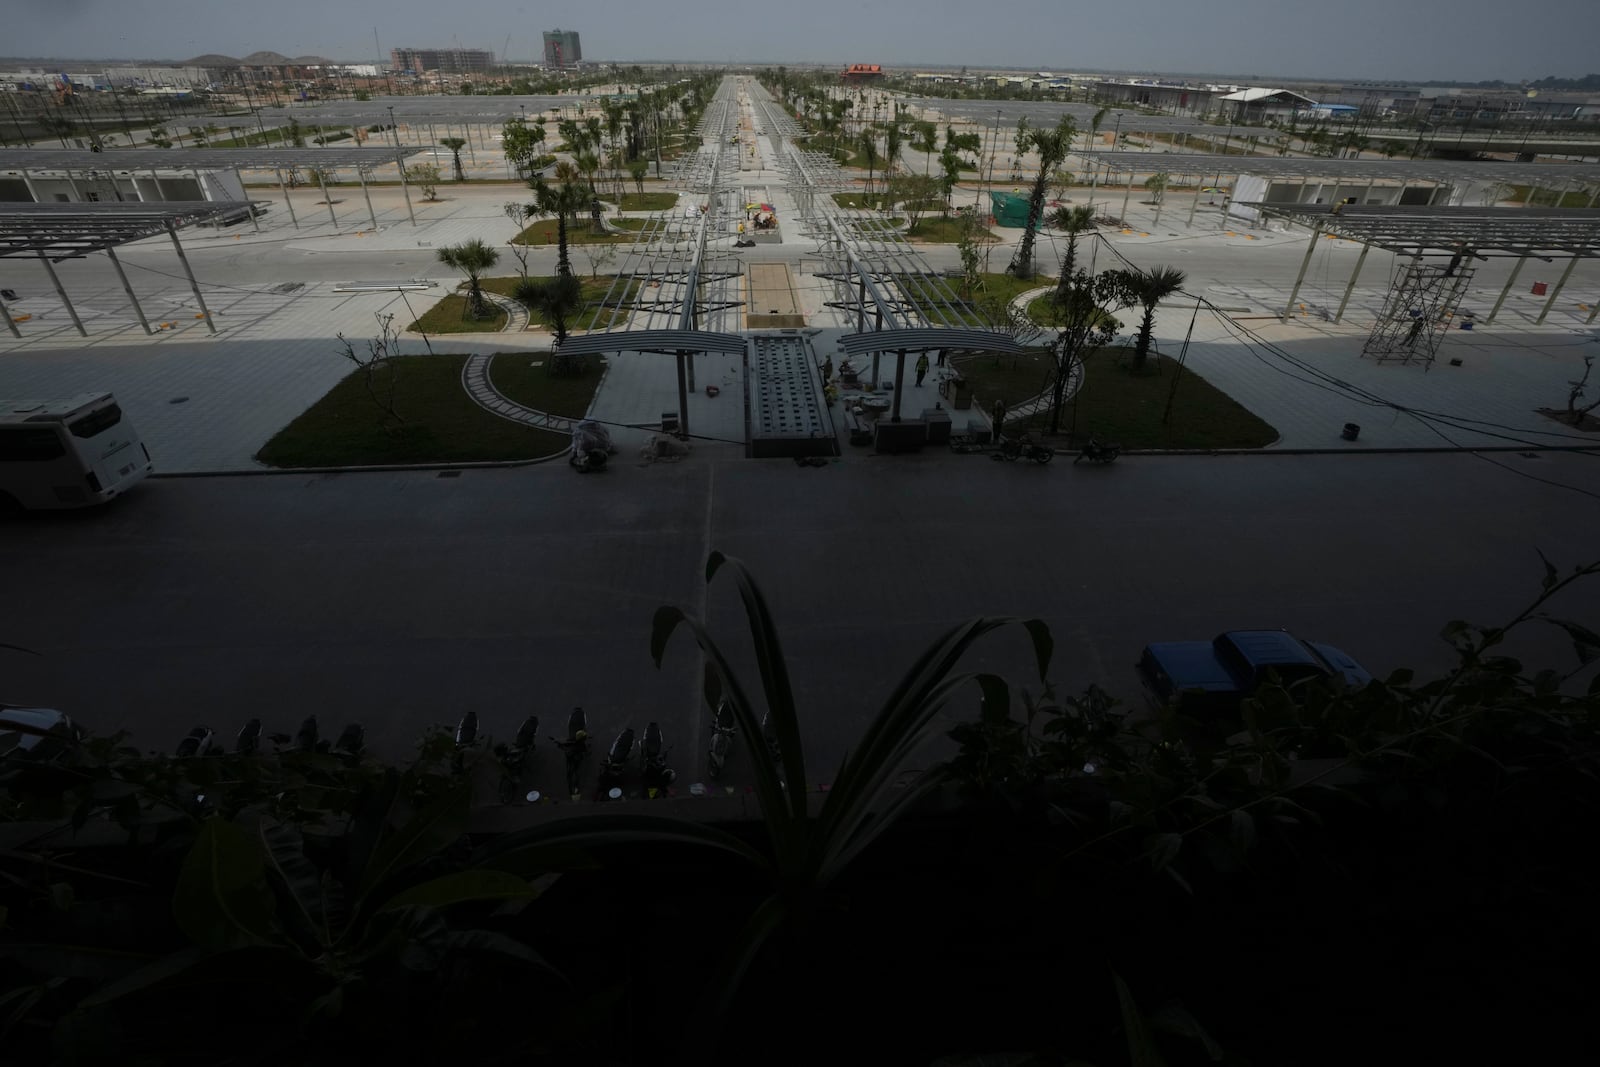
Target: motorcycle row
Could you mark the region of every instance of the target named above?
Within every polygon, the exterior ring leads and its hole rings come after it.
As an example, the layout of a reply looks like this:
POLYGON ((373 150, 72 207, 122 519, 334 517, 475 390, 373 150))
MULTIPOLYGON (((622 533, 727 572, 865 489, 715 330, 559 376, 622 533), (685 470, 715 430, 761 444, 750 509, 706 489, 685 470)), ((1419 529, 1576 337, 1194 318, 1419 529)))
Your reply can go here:
MULTIPOLYGON (((990 451, 991 458, 996 461, 1013 462, 1024 458, 1040 465, 1048 464, 1055 456, 1054 449, 1034 441, 1029 434, 1024 433, 1016 437, 1001 436, 990 451)), ((1074 459, 1074 463, 1086 460, 1091 463, 1104 465, 1114 462, 1120 454, 1122 445, 1112 442, 1104 442, 1091 437, 1074 459)), ((989 450, 952 439, 952 449, 959 451, 974 451, 989 450)))
MULTIPOLYGON (((622 800, 631 767, 637 764, 644 797, 663 797, 678 775, 666 762, 670 749, 657 722, 649 721, 640 742, 632 725, 619 730, 600 763, 596 777, 596 799, 622 800)), ((260 754, 264 739, 301 752, 326 752, 354 765, 366 750, 364 728, 358 723, 347 724, 332 742, 323 738, 315 714, 306 718, 295 735, 264 735, 261 720, 253 717, 238 733, 233 752, 243 755, 260 754)), ((501 770, 500 802, 510 803, 521 797, 532 803, 544 797, 533 785, 539 716, 526 717, 510 742, 491 745, 501 770)), ((567 793, 576 800, 584 792, 584 775, 592 741, 584 708, 575 706, 568 718, 566 736, 548 738, 563 752, 567 793)), ((723 701, 713 717, 706 772, 714 781, 722 776, 738 732, 731 708, 723 701)), ((181 759, 223 754, 221 743, 209 727, 197 726, 179 742, 174 754, 181 759)), ((453 735, 457 753, 464 756, 480 739, 479 713, 469 710, 459 722, 453 735)), ((766 743, 775 760, 781 760, 778 744, 769 720, 763 723, 766 743)))

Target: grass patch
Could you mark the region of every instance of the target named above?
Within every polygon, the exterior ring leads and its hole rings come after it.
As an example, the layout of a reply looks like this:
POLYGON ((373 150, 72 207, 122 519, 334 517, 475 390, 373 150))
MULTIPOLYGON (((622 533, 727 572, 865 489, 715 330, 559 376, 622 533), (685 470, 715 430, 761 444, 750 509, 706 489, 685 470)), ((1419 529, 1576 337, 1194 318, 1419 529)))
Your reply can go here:
POLYGON ((849 193, 834 193, 832 197, 841 208, 854 209, 874 209, 886 207, 886 198, 883 194, 849 193))
POLYGON ((945 286, 957 297, 954 302, 939 298, 936 294, 918 292, 917 303, 941 309, 947 317, 969 326, 984 327, 991 326, 980 310, 981 304, 993 301, 1008 304, 1019 294, 1041 284, 1040 278, 1019 279, 1003 273, 980 274, 981 287, 969 299, 961 296, 962 282, 960 278, 947 276, 944 280, 945 286))
POLYGON ((453 293, 446 296, 432 308, 407 327, 407 331, 434 334, 485 332, 499 331, 506 326, 507 313, 490 303, 487 307, 491 313, 488 318, 476 320, 466 317, 467 297, 463 294, 453 293))
MULTIPOLYGON (((627 193, 621 198, 620 209, 626 211, 664 211, 672 209, 678 200, 678 194, 670 192, 648 192, 644 193, 627 193)), ((627 220, 618 220, 619 224, 627 220)))
MULTIPOLYGON (((944 243, 955 244, 961 237, 961 220, 953 215, 949 218, 938 216, 925 216, 906 234, 909 240, 927 243, 944 243)), ((984 242, 998 241, 998 237, 986 228, 980 227, 977 232, 977 240, 984 242)))
MULTIPOLYGON (((613 273, 594 277, 580 277, 585 304, 569 323, 569 329, 587 329, 596 311, 601 312, 593 328, 607 328, 626 318, 629 312, 625 305, 632 303, 640 284, 636 279, 623 291, 613 299, 613 307, 604 307, 604 301, 616 277, 613 273)), ((513 299, 521 276, 481 278, 482 289, 513 299)), ((543 324, 538 311, 529 309, 529 325, 538 326, 543 324)), ((530 276, 531 281, 548 281, 551 276, 530 276)))
MULTIPOLYGON (((632 233, 618 234, 596 231, 587 217, 579 220, 569 221, 567 236, 568 245, 603 243, 614 243, 625 240, 631 242, 634 238, 632 233)), ((543 219, 530 224, 513 239, 514 243, 529 245, 555 245, 559 244, 557 223, 552 219, 543 219)), ((613 220, 619 226, 631 220, 613 220)), ((641 224, 646 220, 632 220, 641 224)))
POLYGON ((1592 195, 1592 190, 1568 191, 1562 193, 1558 202, 1553 191, 1547 188, 1534 189, 1531 185, 1510 185, 1511 194, 1505 199, 1515 203, 1528 204, 1530 195, 1533 197, 1531 206, 1551 206, 1565 208, 1586 208, 1592 195))
MULTIPOLYGON (((1058 315, 1052 300, 1053 294, 1046 293, 1029 302, 1026 309, 1028 317, 1035 323, 1046 328, 1059 326, 1058 315)), ((1032 285, 1045 284, 1054 284, 1055 279, 1041 276, 1028 284, 1032 285)), ((1119 331, 1125 323, 1115 316, 1102 312, 1102 317, 1111 319, 1119 331)), ((1136 307, 1128 310, 1130 315, 1138 316, 1140 310, 1136 307)))
POLYGON ((522 426, 483 410, 464 392, 460 380, 465 354, 397 357, 393 366, 397 410, 407 422, 393 432, 385 428, 382 414, 366 393, 359 370, 334 386, 323 398, 272 438, 255 457, 264 464, 280 467, 383 465, 412 463, 467 462, 531 459, 561 453, 568 445, 568 436, 522 426))
POLYGON ((549 355, 523 352, 501 352, 494 355, 489 368, 490 380, 496 390, 514 402, 531 409, 572 418, 581 418, 587 413, 601 376, 595 368, 580 376, 551 376, 544 364, 549 355))
MULTIPOLYGON (((1189 368, 1179 370, 1171 360, 1161 359, 1156 372, 1135 376, 1128 369, 1133 350, 1124 346, 1113 346, 1094 351, 1085 361, 1085 383, 1077 401, 1076 442, 1065 432, 1072 423, 1072 399, 1062 415, 1063 434, 1048 439, 1061 446, 1079 443, 1090 434, 1118 442, 1128 448, 1261 448, 1278 439, 1278 432, 1189 368), (1175 379, 1177 387, 1169 423, 1161 423, 1175 379)), ((1049 389, 1051 362, 1047 355, 1031 353, 1023 356, 991 355, 953 357, 953 363, 973 386, 977 402, 986 409, 1000 398, 1011 408, 1049 389)), ((1023 420, 1007 420, 1007 427, 1042 434, 1049 424, 1048 410, 1023 420)))

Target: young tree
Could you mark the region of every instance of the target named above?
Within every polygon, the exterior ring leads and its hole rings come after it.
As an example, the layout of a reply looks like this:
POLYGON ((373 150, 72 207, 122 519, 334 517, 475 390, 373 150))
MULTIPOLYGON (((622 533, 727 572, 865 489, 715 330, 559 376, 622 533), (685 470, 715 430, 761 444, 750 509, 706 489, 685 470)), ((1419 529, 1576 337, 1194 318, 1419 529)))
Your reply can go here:
POLYGON ((941 174, 938 180, 940 192, 943 201, 942 211, 943 217, 948 217, 950 206, 949 202, 959 180, 960 159, 958 153, 947 143, 940 155, 941 174))
POLYGON ((982 228, 975 213, 960 215, 960 225, 956 245, 962 268, 962 295, 970 299, 980 290, 982 283, 980 267, 983 256, 981 245, 982 228))
POLYGON ((634 182, 638 193, 642 198, 644 194, 644 182, 647 176, 649 168, 649 162, 642 158, 635 158, 627 164, 630 176, 634 182))
POLYGON ((1167 297, 1180 290, 1186 279, 1184 271, 1171 267, 1154 267, 1147 271, 1128 271, 1133 294, 1142 308, 1142 317, 1136 343, 1132 369, 1136 374, 1144 370, 1148 355, 1155 311, 1158 304, 1167 297))
POLYGON ((1050 184, 1051 191, 1057 201, 1066 200, 1069 196, 1073 181, 1073 174, 1068 170, 1058 167, 1051 173, 1050 184))
POLYGON ((596 242, 580 246, 591 267, 591 278, 597 278, 599 269, 614 263, 617 257, 617 249, 615 244, 609 243, 596 242))
POLYGON ((427 200, 432 201, 437 200, 437 188, 441 179, 441 174, 439 169, 436 165, 424 163, 406 167, 404 173, 406 181, 416 186, 420 189, 427 200))
POLYGON ((378 338, 366 341, 366 354, 357 353, 352 343, 341 333, 335 334, 340 345, 339 354, 354 364, 361 374, 363 387, 369 398, 379 410, 383 428, 393 435, 406 423, 396 408, 396 366, 394 361, 398 358, 398 337, 392 326, 393 314, 378 315, 380 334, 378 338))
POLYGON ((1052 302, 1057 324, 1057 338, 1051 349, 1054 364, 1050 432, 1058 433, 1072 368, 1094 348, 1108 344, 1121 326, 1114 313, 1134 304, 1137 300, 1128 271, 1108 270, 1095 275, 1080 269, 1067 276, 1055 291, 1052 302))
POLYGON ((908 233, 914 233, 922 217, 939 194, 939 181, 928 176, 906 173, 886 180, 886 210, 894 210, 897 205, 908 221, 908 233))
POLYGON ((461 159, 461 151, 466 145, 466 141, 461 138, 452 136, 439 139, 439 143, 451 151, 453 156, 454 180, 460 182, 465 180, 464 170, 461 159))
POLYGON ((528 124, 519 117, 506 123, 503 129, 502 143, 507 161, 515 167, 519 176, 525 179, 530 176, 532 166, 545 139, 545 129, 542 123, 528 124))
MULTIPOLYGON (((533 213, 528 205, 512 201, 503 204, 503 213, 518 227, 519 235, 525 230, 533 213)), ((528 262, 529 246, 514 239, 508 242, 508 247, 519 264, 519 273, 524 281, 528 276, 528 262)))
POLYGON ((1143 184, 1151 196, 1151 202, 1158 207, 1163 203, 1165 194, 1170 178, 1169 173, 1163 171, 1151 175, 1143 184))
POLYGON ((925 121, 917 121, 913 127, 912 144, 913 148, 925 154, 925 175, 931 175, 931 167, 934 154, 938 146, 938 133, 937 128, 933 123, 925 121))
POLYGON ((438 261, 446 265, 459 270, 466 275, 469 289, 468 302, 468 313, 470 317, 481 320, 491 316, 481 289, 481 276, 498 262, 499 251, 479 238, 473 238, 459 244, 443 247, 437 250, 438 261))
POLYGON ((1053 129, 1030 130, 1026 126, 1026 119, 1019 121, 1018 139, 1039 154, 1039 165, 1030 196, 1028 214, 1021 241, 1009 269, 1014 276, 1021 278, 1031 277, 1033 270, 1033 253, 1037 228, 1042 217, 1047 184, 1050 174, 1065 159, 1076 127, 1070 116, 1063 116, 1053 129))

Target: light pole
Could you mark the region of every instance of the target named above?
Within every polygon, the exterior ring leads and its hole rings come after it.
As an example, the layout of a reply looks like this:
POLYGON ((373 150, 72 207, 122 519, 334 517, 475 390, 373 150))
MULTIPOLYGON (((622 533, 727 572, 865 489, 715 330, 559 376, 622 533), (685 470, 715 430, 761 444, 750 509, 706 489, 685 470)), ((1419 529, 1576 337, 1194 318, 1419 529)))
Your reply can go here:
POLYGON ((396 146, 397 152, 401 150, 401 145, 398 133, 398 128, 395 119, 393 106, 391 104, 387 109, 390 119, 391 132, 396 146))

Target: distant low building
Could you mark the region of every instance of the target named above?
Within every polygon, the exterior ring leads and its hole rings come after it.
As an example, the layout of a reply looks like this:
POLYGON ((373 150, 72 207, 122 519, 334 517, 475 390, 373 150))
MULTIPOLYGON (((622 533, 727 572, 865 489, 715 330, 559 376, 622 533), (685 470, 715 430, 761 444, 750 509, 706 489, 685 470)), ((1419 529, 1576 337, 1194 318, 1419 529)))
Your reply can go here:
POLYGON ((1263 122, 1270 119, 1286 119, 1315 107, 1317 102, 1307 96, 1288 90, 1262 87, 1244 89, 1220 97, 1217 102, 1227 116, 1235 122, 1243 124, 1263 122))
POLYGON ((395 70, 407 70, 417 74, 432 71, 448 74, 463 74, 489 71, 494 65, 494 53, 488 50, 455 48, 435 49, 396 48, 391 51, 391 61, 395 70))
POLYGON ((841 73, 841 81, 847 84, 865 84, 880 81, 887 76, 879 64, 859 64, 852 64, 841 73))

